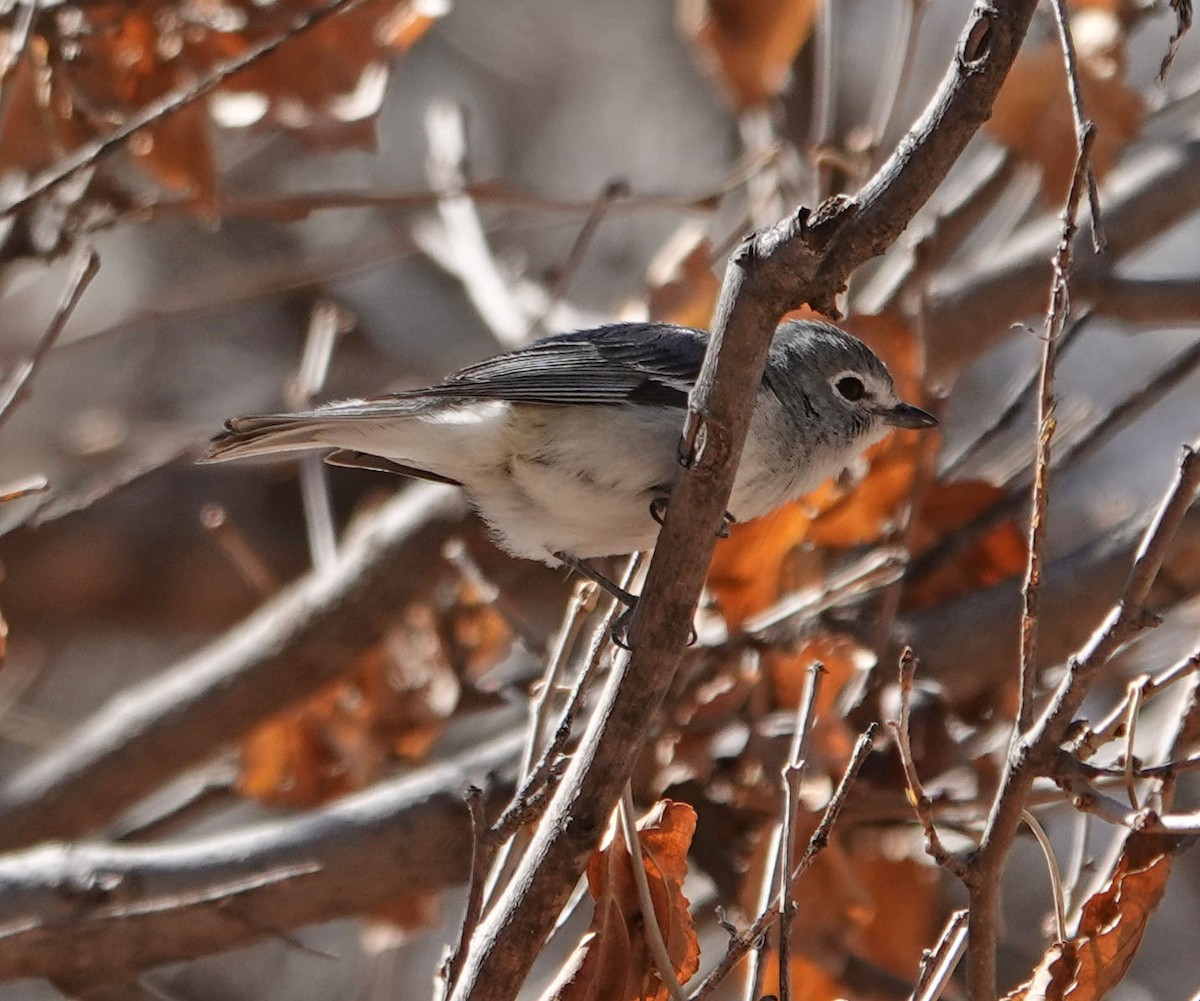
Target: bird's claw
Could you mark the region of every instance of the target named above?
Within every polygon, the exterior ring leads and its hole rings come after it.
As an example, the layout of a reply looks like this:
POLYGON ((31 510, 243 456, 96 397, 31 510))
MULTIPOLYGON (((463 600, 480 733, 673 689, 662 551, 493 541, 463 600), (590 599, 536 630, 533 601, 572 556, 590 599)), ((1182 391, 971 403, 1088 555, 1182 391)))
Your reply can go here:
MULTIPOLYGON (((631 651, 632 647, 629 642, 630 635, 637 606, 633 605, 625 608, 613 622, 610 632, 611 639, 616 646, 625 651, 631 651)), ((691 647, 697 643, 698 636, 694 625, 689 627, 689 634, 686 646, 691 647)))
MULTIPOLYGON (((660 496, 652 499, 649 506, 649 512, 651 517, 658 525, 662 526, 664 522, 669 498, 665 496, 660 496)), ((727 511, 722 514, 722 520, 715 533, 718 538, 724 539, 730 536, 730 526, 736 523, 738 519, 727 511)))

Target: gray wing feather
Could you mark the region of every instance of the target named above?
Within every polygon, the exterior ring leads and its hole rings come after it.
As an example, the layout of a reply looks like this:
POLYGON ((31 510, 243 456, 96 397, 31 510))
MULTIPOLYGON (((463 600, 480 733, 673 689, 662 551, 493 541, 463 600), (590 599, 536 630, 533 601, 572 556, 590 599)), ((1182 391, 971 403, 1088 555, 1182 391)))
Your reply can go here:
MULTIPOLYGON (((549 337, 512 352, 474 364, 434 386, 372 398, 334 402, 306 412, 243 416, 227 421, 225 431, 211 442, 208 460, 318 445, 313 429, 345 422, 421 416, 450 404, 495 400, 548 405, 607 405, 631 402, 683 407, 702 365, 708 333, 688 327, 653 323, 623 323, 549 337)), ((354 461, 348 452, 344 461, 354 461)))
POLYGON ((492 399, 545 404, 609 404, 625 402, 656 402, 668 405, 686 406, 686 396, 698 375, 707 343, 707 333, 696 329, 665 324, 631 323, 619 324, 545 338, 527 347, 471 365, 438 385, 410 393, 395 394, 372 401, 375 405, 430 398, 467 400, 492 399))

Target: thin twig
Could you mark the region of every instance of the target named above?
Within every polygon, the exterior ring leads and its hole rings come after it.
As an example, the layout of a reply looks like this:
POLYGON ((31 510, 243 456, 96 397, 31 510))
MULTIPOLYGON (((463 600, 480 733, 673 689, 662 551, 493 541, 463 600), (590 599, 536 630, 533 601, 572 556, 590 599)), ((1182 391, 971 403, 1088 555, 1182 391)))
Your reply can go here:
MULTIPOLYGON (((575 720, 599 672, 615 620, 620 611, 618 604, 611 599, 606 613, 595 627, 587 653, 549 741, 543 745, 548 726, 551 697, 560 691, 562 673, 586 615, 594 608, 597 597, 595 586, 585 582, 574 591, 534 703, 521 764, 521 778, 512 801, 493 825, 495 835, 506 842, 498 855, 488 879, 486 899, 489 905, 496 899, 508 880, 527 839, 519 835, 519 828, 535 819, 526 803, 547 785, 570 740, 575 720)), ((618 583, 626 588, 635 580, 645 563, 646 554, 636 554, 630 557, 618 583)))
POLYGON ((967 868, 963 862, 946 849, 939 836, 931 810, 931 801, 925 793, 918 772, 911 745, 910 724, 911 698, 917 665, 917 661, 911 649, 906 647, 902 652, 899 663, 900 721, 889 724, 896 738, 897 749, 906 779, 906 794, 925 836, 925 850, 936 863, 962 880, 967 877, 967 868))
POLYGON ((628 783, 617 807, 617 814, 628 853, 633 881, 636 891, 643 920, 643 931, 660 980, 674 1001, 687 1001, 687 995, 677 978, 654 906, 643 860, 642 848, 635 821, 635 809, 631 787, 628 783))
POLYGON ((43 475, 34 475, 17 481, 0 484, 0 504, 9 502, 26 497, 47 492, 50 487, 49 482, 43 475))
POLYGON ((219 505, 210 503, 202 507, 199 516, 200 523, 221 552, 241 577, 261 599, 269 598, 280 590, 280 582, 271 569, 250 544, 243 534, 229 518, 226 509, 219 505))
POLYGON ((471 819, 472 843, 471 862, 467 898, 458 938, 454 948, 448 951, 438 972, 436 988, 438 998, 447 998, 452 991, 466 957, 467 945, 479 922, 483 909, 487 876, 490 871, 497 846, 495 839, 491 837, 484 809, 483 790, 475 785, 470 785, 465 792, 465 801, 471 819))
POLYGON ((1065 893, 1059 866, 1049 838, 1044 828, 1034 815, 1027 809, 1022 811, 1022 818, 1038 842, 1046 860, 1054 904, 1058 942, 1066 942, 1068 938, 1065 909, 1065 893))
POLYGON ((791 993, 790 945, 791 924, 793 911, 790 874, 794 868, 795 836, 800 797, 800 789, 808 756, 807 747, 815 720, 815 713, 821 684, 826 672, 821 662, 815 662, 810 667, 797 717, 797 729, 793 735, 787 763, 783 769, 784 817, 781 832, 782 845, 779 857, 778 903, 780 908, 778 953, 779 1001, 790 1001, 791 993))
MULTIPOLYGON (((1043 347, 1038 389, 1037 433, 1028 540, 1028 560, 1022 591, 1022 611, 1020 623, 1020 670, 1019 709, 1012 736, 1014 746, 1032 723, 1037 679, 1037 637, 1046 537, 1046 520, 1051 462, 1051 446, 1056 428, 1054 386, 1057 345, 1069 311, 1069 280, 1073 259, 1073 243, 1083 178, 1090 167, 1090 158, 1095 132, 1090 123, 1080 125, 1079 150, 1071 187, 1064 210, 1062 233, 1058 249, 1052 261, 1053 273, 1049 303, 1044 322, 1043 347)), ((1068 70, 1073 69, 1073 55, 1068 32, 1064 37, 1064 51, 1068 51, 1068 70)), ((1055 0, 1055 7, 1062 17, 1061 0, 1055 0)))
POLYGON ((1106 743, 1121 736, 1123 723, 1126 718, 1128 707, 1133 697, 1131 686, 1136 683, 1141 690, 1140 698, 1145 703, 1175 682, 1200 670, 1200 648, 1158 675, 1150 676, 1142 675, 1127 687, 1125 696, 1107 715, 1080 736, 1071 746, 1072 753, 1087 758, 1106 743))
MULTIPOLYGON (((995 967, 1000 875, 1017 830, 1028 794, 1037 776, 1052 773, 1067 729, 1099 671, 1132 636, 1158 620, 1145 608, 1146 599, 1166 557, 1167 551, 1200 485, 1200 454, 1194 446, 1185 448, 1176 475, 1143 538, 1127 578, 1122 597, 1086 645, 1072 657, 1052 701, 1031 729, 1012 747, 980 847, 974 855, 969 886, 971 924, 969 941, 968 992, 973 1001, 992 1001, 995 996, 995 967)), ((1129 812, 1121 806, 1117 813, 1129 821, 1129 812)), ((1135 819, 1144 823, 1145 818, 1135 814, 1135 819)))
MULTIPOLYGON (((975 855, 968 883, 970 916, 967 973, 969 1001, 992 1001, 996 995, 996 954, 999 931, 999 894, 1003 863, 1015 838, 1027 795, 1036 773, 1032 769, 1017 780, 1018 766, 1031 743, 1037 663, 1035 658, 1039 608, 1050 439, 1053 433, 1052 408, 1054 349, 1069 307, 1068 280, 1071 268, 1077 216, 1084 188, 1094 130, 1085 127, 1064 209, 1058 247, 1051 261, 1053 274, 1045 322, 1045 339, 1039 388, 1038 459, 1033 490, 1027 571, 1022 596, 1019 717, 1014 721, 1005 771, 979 851, 975 855)), ((1044 734, 1046 716, 1036 732, 1044 734)))
MULTIPOLYGON (((807 755, 807 744, 815 718, 815 708, 821 684, 826 672, 820 662, 814 662, 808 669, 802 696, 797 706, 793 731, 786 762, 782 770, 782 805, 781 820, 774 825, 765 855, 771 861, 764 873, 757 910, 764 912, 774 899, 780 915, 779 946, 778 958, 781 995, 780 1001, 786 1001, 787 958, 788 946, 785 942, 791 917, 789 909, 794 847, 793 841, 800 781, 807 755)), ((764 934, 751 958, 751 966, 746 985, 746 1001, 754 1001, 758 998, 769 955, 769 944, 764 934)))
POLYGON ((1093 248, 1098 254, 1104 249, 1105 243, 1096 176, 1091 158, 1090 144, 1087 137, 1096 127, 1084 114, 1082 91, 1080 83, 1072 34, 1064 0, 1052 0, 1051 6, 1054 13, 1064 59, 1069 97, 1073 115, 1077 146, 1077 155, 1084 165, 1089 203, 1093 248))
POLYGON ((1169 6, 1176 14, 1176 27, 1168 42, 1168 50, 1162 61, 1155 81, 1160 85, 1164 83, 1176 56, 1178 49, 1183 37, 1192 26, 1193 10, 1191 0, 1169 0, 1169 6))
MULTIPOLYGON (((879 725, 872 723, 857 741, 849 763, 823 814, 822 818, 810 839, 807 848, 791 874, 790 882, 794 884, 809 868, 819 853, 827 846, 831 832, 840 814, 853 783, 871 750, 879 725)), ((780 915, 777 899, 748 927, 731 940, 724 955, 717 965, 701 982, 690 995, 690 1001, 701 1001, 708 997, 771 926, 780 915)))
POLYGON ((547 303, 538 319, 539 324, 564 299, 572 281, 577 273, 604 219, 609 215, 612 208, 619 200, 630 195, 630 187, 627 181, 610 181, 595 200, 569 251, 550 292, 547 303))
POLYGON ((967 931, 968 913, 966 909, 960 909, 951 914, 933 950, 927 951, 923 954, 917 981, 910 1001, 937 1001, 953 973, 965 949, 967 931))
POLYGON ((62 296, 46 329, 29 356, 19 362, 0 385, 0 424, 7 420, 16 407, 29 394, 28 385, 36 370, 59 337, 73 314, 82 296, 99 270, 100 262, 98 254, 90 247, 85 247, 80 252, 73 266, 62 296))
POLYGON ((1140 684, 1132 683, 1129 690, 1130 697, 1125 726, 1124 783, 1131 807, 1136 811, 1141 807, 1137 794, 1135 773, 1136 759, 1134 753, 1137 723, 1141 710, 1144 687, 1140 684))
MULTIPOLYGON (((1028 376, 1013 387, 1007 401, 996 418, 988 421, 987 425, 979 435, 964 444, 959 451, 949 456, 943 456, 939 474, 942 479, 952 479, 968 461, 978 455, 981 451, 1008 431, 1031 398, 1040 381, 1041 367, 1030 371, 1028 376)), ((1061 361, 1096 314, 1093 310, 1089 309, 1076 314, 1059 336, 1057 348, 1057 360, 1061 361)))

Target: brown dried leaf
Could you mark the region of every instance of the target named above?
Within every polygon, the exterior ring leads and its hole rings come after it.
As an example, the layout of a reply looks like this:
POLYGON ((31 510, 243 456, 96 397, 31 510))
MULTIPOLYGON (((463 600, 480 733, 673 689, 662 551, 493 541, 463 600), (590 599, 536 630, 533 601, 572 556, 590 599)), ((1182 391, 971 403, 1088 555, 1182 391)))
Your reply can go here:
MULTIPOLYGON (((631 856, 619 829, 609 846, 597 851, 588 866, 588 888, 596 903, 592 925, 568 963, 568 970, 546 997, 558 1001, 580 1001, 596 999, 607 1001, 667 1001, 668 993, 660 980, 643 935, 641 910, 631 871, 631 856)), ((699 967, 699 943, 682 886, 687 870, 687 856, 695 829, 696 813, 688 804, 661 800, 638 825, 641 859, 650 887, 656 918, 679 982, 688 980, 699 967)))
POLYGON ((779 95, 789 81, 792 64, 811 31, 819 0, 684 0, 680 5, 680 28, 696 50, 702 64, 718 81, 733 106, 739 110, 762 105, 779 95))
POLYGON ((166 188, 193 196, 201 213, 212 214, 216 209, 218 182, 215 155, 206 104, 196 102, 183 108, 154 125, 132 141, 130 147, 145 169, 166 188))
POLYGON ((1109 884, 1085 903, 1075 937, 1066 943, 1057 943, 1048 950, 1030 980, 1006 996, 1005 1001, 1031 1001, 1035 999, 1071 999, 1075 1001, 1095 1001, 1103 996, 1123 978, 1138 948, 1149 919, 1162 898, 1175 855, 1183 845, 1178 837, 1135 832, 1128 837, 1109 884))
MULTIPOLYGON (((798 906, 792 926, 791 995, 798 1001, 826 1001, 863 995, 861 987, 842 980, 848 967, 847 958, 856 957, 891 973, 901 980, 912 982, 927 944, 936 938, 943 914, 936 869, 909 858, 888 858, 869 840, 847 845, 835 841, 819 856, 795 891, 798 906)), ((779 995, 779 965, 774 955, 765 968, 763 995, 779 995)))
POLYGON ((325 687, 305 702, 262 723, 243 741, 240 792, 267 802, 310 807, 374 781, 391 759, 420 760, 427 754, 456 706, 460 691, 459 680, 445 658, 431 610, 413 608, 404 627, 391 631, 383 643, 364 653, 350 677, 325 687))
MULTIPOLYGON (((15 77, 0 163, 33 173, 87 141, 103 135, 156 100, 201 80, 220 64, 247 52, 253 46, 283 35, 301 15, 319 6, 317 0, 183 2, 179 0, 96 1, 69 18, 43 17, 15 77)), ((296 36, 222 85, 225 93, 253 93, 266 103, 262 121, 284 128, 310 144, 336 147, 373 145, 376 107, 390 53, 411 46, 427 29, 432 19, 404 0, 366 0, 296 36)), ((217 175, 208 99, 200 99, 149 126, 129 141, 134 160, 167 189, 191 193, 200 212, 210 214, 216 202, 217 175)))
MULTIPOLYGON (((50 107, 50 95, 44 58, 44 47, 34 40, 13 67, 5 83, 7 108, 0 133, 0 174, 12 170, 32 175, 52 163, 61 152, 50 107)), ((4 32, 0 37, 0 51, 7 50, 10 43, 9 34, 4 32)))
MULTIPOLYGON (((1060 204, 1067 193, 1074 170, 1077 148, 1073 115, 1067 91, 1066 75, 1060 44, 1055 36, 1036 47, 1021 50, 997 98, 986 129, 1014 154, 1043 168, 1042 199, 1050 204, 1060 204)), ((1145 108, 1142 98, 1125 83, 1125 34, 1119 17, 1113 12, 1094 7, 1073 13, 1071 19, 1084 112, 1097 126, 1091 158, 1097 177, 1102 177, 1112 168, 1123 149, 1139 134, 1145 108)))

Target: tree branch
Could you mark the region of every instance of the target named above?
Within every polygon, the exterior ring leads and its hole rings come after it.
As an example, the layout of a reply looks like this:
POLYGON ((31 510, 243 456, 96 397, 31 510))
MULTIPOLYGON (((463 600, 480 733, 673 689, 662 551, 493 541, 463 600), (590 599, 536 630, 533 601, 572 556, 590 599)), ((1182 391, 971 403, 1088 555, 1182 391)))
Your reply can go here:
POLYGON ((359 534, 345 542, 329 572, 308 574, 210 645, 149 681, 117 696, 50 751, 14 775, 0 789, 0 849, 10 849, 46 839, 75 837, 96 830, 171 776, 209 757, 218 745, 238 738, 267 714, 301 698, 342 674, 353 657, 378 640, 396 609, 423 593, 430 574, 441 559, 441 545, 466 515, 466 501, 450 488, 422 484, 407 490, 383 508, 359 534))
MULTIPOLYGON (((51 844, 0 859, 0 978, 45 977, 82 987, 126 979, 150 967, 211 954, 308 924, 363 912, 388 901, 441 890, 465 880, 471 852, 471 830, 462 794, 467 784, 502 770, 512 776, 523 738, 518 728, 463 755, 383 783, 318 810, 225 833, 159 845, 51 844)), ((489 794, 494 806, 508 791, 508 780, 489 794)))

